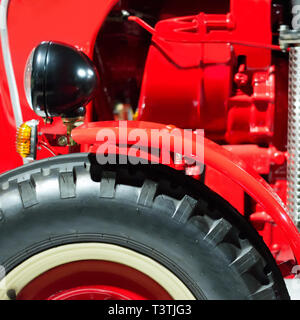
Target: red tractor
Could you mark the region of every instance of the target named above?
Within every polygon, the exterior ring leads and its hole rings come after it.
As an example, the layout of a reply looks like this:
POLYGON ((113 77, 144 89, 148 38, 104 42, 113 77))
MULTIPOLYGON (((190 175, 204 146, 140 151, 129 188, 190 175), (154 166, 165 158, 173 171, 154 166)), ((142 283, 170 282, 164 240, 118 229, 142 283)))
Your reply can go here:
POLYGON ((288 285, 297 283, 300 258, 300 83, 300 0, 294 0, 92 0, 36 1, 1 0, 0 5, 0 118, 1 122, 0 193, 0 299, 28 300, 117 299, 123 300, 174 299, 289 299, 288 285))

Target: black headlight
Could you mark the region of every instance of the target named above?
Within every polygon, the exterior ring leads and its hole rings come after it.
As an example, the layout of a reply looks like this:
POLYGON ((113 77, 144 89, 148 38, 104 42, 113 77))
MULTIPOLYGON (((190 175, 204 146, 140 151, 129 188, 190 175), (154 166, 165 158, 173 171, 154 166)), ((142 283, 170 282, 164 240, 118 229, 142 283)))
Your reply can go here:
POLYGON ((91 100, 98 85, 98 76, 97 71, 92 61, 82 52, 72 47, 58 43, 50 42, 43 42, 35 48, 30 55, 27 62, 25 72, 25 91, 28 102, 35 113, 42 117, 48 118, 56 116, 70 117, 74 117, 84 112, 84 106, 91 100))

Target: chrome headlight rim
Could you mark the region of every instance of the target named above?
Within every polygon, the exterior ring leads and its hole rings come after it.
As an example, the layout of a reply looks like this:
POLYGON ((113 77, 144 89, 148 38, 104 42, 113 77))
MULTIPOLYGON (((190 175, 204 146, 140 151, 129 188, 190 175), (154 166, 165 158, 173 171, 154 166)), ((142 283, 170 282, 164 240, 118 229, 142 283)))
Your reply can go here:
POLYGON ((45 68, 47 60, 48 52, 51 42, 44 41, 32 50, 27 60, 25 68, 24 77, 24 83, 26 98, 29 105, 32 110, 39 116, 44 118, 48 118, 47 110, 46 109, 45 92, 46 72, 45 68))
POLYGON ((31 109, 33 110, 32 99, 31 89, 32 77, 32 68, 35 49, 33 49, 30 54, 26 62, 24 76, 24 85, 25 95, 28 103, 31 109))

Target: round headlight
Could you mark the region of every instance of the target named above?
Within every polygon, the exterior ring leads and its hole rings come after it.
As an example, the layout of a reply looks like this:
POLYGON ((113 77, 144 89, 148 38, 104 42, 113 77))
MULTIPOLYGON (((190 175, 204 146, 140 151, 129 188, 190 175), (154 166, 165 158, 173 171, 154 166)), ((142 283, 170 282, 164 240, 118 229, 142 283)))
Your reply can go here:
POLYGON ((82 52, 70 46, 52 42, 43 42, 34 49, 27 61, 25 72, 25 89, 28 102, 37 115, 47 118, 58 116, 69 117, 75 117, 84 113, 84 106, 91 100, 98 85, 98 76, 96 68, 91 60, 82 52))

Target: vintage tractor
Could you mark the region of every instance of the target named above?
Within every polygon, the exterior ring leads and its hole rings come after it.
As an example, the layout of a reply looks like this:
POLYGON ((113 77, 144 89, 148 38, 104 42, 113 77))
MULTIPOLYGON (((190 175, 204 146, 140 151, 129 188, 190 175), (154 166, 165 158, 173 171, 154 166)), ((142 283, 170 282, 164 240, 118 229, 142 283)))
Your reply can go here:
POLYGON ((289 299, 288 285, 297 280, 300 258, 300 69, 300 0, 91 0, 87 1, 73 0, 0 0, 1 51, 0 56, 0 119, 1 123, 0 196, 0 298, 26 300, 119 299, 123 300, 148 299, 289 299))

